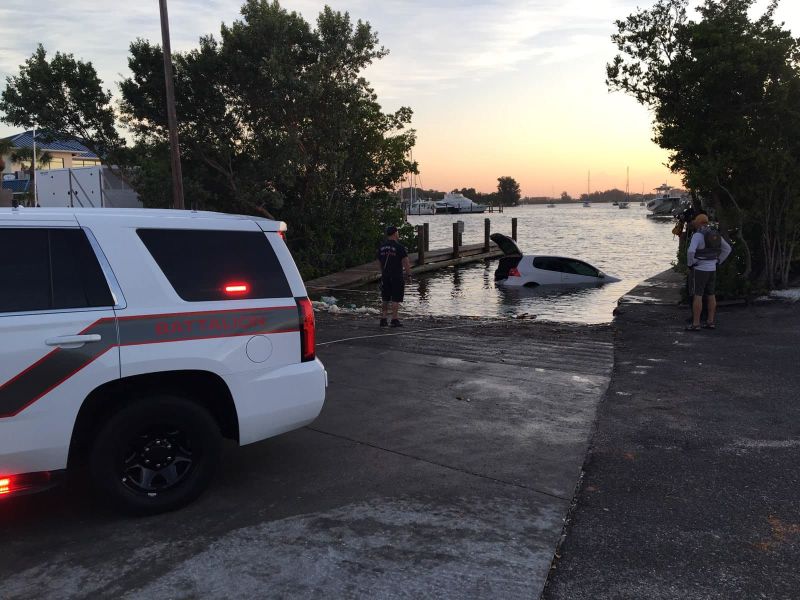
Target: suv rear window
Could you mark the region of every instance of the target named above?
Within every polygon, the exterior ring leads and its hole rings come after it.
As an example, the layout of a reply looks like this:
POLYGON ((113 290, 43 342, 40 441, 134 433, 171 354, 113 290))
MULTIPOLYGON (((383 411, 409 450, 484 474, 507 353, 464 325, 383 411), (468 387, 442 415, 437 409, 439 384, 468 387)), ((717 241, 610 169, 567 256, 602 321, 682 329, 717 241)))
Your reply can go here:
POLYGON ((4 282, 0 287, 0 312, 19 312, 106 307, 112 306, 114 301, 96 256, 84 232, 79 229, 14 228, 0 230, 0 281, 4 282))
POLYGON ((291 291, 280 263, 264 233, 255 232, 169 229, 138 229, 138 235, 176 292, 183 300, 196 302, 201 301, 292 297, 291 291))

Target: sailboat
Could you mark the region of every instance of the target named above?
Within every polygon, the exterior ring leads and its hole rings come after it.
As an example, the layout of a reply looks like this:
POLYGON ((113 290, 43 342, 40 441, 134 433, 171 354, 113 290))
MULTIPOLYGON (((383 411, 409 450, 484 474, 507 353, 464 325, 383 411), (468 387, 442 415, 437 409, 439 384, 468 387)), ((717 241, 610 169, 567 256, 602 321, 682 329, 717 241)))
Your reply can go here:
POLYGON ((629 166, 626 169, 626 192, 625 201, 620 201, 617 206, 621 209, 627 209, 629 204, 629 166))
MULTIPOLYGON (((403 204, 407 215, 432 215, 436 213, 436 209, 435 202, 421 197, 417 196, 418 188, 416 184, 414 171, 409 173, 409 195, 408 200, 403 202, 403 204)), ((413 164, 413 154, 410 155, 413 164)), ((401 192, 401 200, 402 198, 402 190, 401 192)))
POLYGON ((589 200, 590 190, 590 171, 588 171, 587 180, 587 196, 585 201, 583 201, 583 207, 591 207, 591 204, 589 200))

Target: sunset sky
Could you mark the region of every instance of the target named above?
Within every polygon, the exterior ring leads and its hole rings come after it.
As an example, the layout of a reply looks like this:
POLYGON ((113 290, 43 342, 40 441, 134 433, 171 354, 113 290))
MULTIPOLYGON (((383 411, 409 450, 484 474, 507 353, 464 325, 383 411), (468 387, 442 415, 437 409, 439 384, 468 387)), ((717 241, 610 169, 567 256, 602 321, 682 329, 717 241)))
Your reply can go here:
MULTIPOLYGON (((328 0, 331 7, 371 23, 390 54, 366 72, 386 111, 409 105, 414 111, 413 126, 419 134, 413 158, 420 163, 421 187, 445 190, 470 186, 485 192, 496 190, 497 176, 513 176, 521 185, 523 195, 579 194, 586 191, 589 170, 592 190, 625 187, 626 167, 630 167, 630 191, 650 190, 665 181, 677 186, 681 181, 664 166, 667 154, 652 143, 649 113, 623 94, 609 93, 605 85, 605 65, 616 53, 610 40, 614 21, 652 3, 648 0, 328 0)), ((59 50, 93 62, 107 88, 116 93, 118 83, 127 73, 128 43, 139 36, 160 43, 158 1, 115 3, 113 10, 94 0, 51 1, 3 0, 0 10, 0 76, 4 82, 41 42, 51 54, 59 50)), ((239 18, 240 0, 168 0, 173 51, 194 48, 200 35, 219 32, 219 24, 239 18)), ((783 0, 777 14, 796 35, 800 35, 800 0, 783 0)), ((325 2, 313 0, 282 1, 282 5, 313 22, 325 2)), ((0 136, 19 131, 0 124, 0 136)))

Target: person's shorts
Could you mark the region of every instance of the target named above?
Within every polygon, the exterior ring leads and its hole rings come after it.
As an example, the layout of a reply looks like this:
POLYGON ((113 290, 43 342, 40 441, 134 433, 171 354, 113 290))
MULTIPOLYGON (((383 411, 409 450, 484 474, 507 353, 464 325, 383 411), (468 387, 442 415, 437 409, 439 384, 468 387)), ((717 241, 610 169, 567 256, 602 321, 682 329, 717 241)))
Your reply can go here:
POLYGON ((688 278, 688 290, 689 296, 709 296, 715 294, 716 271, 703 271, 696 269, 691 269, 688 278))
POLYGON ((402 302, 404 298, 404 293, 405 283, 402 277, 389 277, 381 279, 381 297, 384 302, 402 302))

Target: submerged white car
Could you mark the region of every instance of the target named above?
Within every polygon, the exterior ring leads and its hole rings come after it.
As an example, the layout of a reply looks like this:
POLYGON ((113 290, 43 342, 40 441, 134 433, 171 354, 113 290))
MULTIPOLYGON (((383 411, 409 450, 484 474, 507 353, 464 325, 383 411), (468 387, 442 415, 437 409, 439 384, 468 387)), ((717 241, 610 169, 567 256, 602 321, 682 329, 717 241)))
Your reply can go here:
POLYGON ((599 284, 621 281, 620 279, 607 275, 600 270, 585 262, 574 258, 538 255, 524 255, 514 240, 502 234, 496 233, 490 237, 504 253, 495 272, 495 281, 497 285, 527 287, 537 287, 541 285, 559 285, 563 286, 576 285, 599 284))

